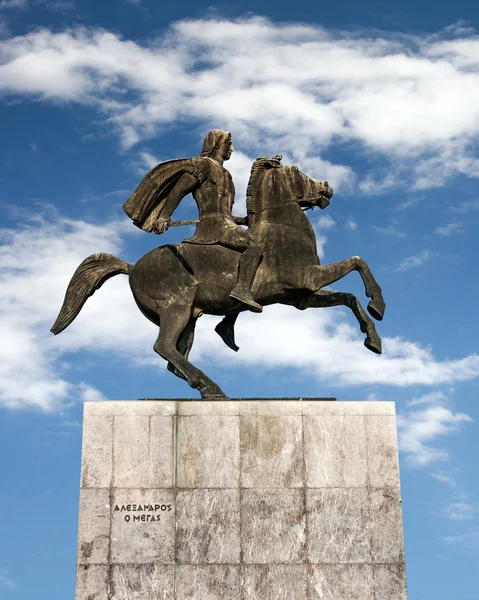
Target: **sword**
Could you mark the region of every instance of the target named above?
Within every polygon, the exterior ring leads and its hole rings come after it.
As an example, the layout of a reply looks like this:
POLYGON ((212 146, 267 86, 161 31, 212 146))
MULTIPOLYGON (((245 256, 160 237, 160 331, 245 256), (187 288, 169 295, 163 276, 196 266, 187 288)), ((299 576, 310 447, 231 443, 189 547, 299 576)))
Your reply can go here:
POLYGON ((170 223, 169 223, 168 227, 176 227, 190 225, 194 225, 198 224, 199 220, 180 220, 178 221, 174 221, 170 223))
MULTIPOLYGON (((168 228, 173 227, 177 227, 191 225, 196 225, 200 222, 197 218, 196 220, 188 220, 168 221, 168 228)), ((238 225, 248 225, 248 218, 244 217, 232 216, 233 221, 238 225)), ((133 222, 137 227, 142 228, 142 223, 138 221, 133 220, 133 222)))
MULTIPOLYGON (((195 225, 199 223, 199 220, 180 220, 178 221, 169 221, 167 225, 169 226, 166 228, 175 227, 176 227, 188 225, 195 225)), ((134 220, 133 219, 133 224, 141 229, 142 229, 142 222, 134 220)))
MULTIPOLYGON (((174 221, 168 224, 168 227, 176 227, 190 225, 195 225, 199 223, 199 220, 180 220, 178 221, 174 221)), ((239 225, 247 225, 247 217, 240 217, 233 215, 232 218, 235 223, 239 225)))

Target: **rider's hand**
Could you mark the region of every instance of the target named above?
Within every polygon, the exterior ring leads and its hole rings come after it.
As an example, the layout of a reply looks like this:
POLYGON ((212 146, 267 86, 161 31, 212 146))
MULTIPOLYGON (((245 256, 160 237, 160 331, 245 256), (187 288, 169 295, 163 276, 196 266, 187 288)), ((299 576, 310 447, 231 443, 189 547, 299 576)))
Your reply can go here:
POLYGON ((167 219, 169 220, 157 220, 153 226, 152 231, 153 233, 160 234, 165 233, 171 223, 171 219, 167 219))
POLYGON ((233 215, 233 221, 238 225, 243 225, 247 226, 248 224, 248 217, 240 217, 233 215))

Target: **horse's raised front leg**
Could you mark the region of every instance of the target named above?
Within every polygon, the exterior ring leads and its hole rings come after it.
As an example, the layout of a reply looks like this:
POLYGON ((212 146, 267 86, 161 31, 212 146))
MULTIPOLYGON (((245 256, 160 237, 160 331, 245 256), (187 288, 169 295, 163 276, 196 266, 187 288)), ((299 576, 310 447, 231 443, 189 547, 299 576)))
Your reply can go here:
POLYGON ((187 381, 190 386, 200 391, 202 398, 225 397, 221 389, 199 369, 194 366, 177 348, 181 336, 183 345, 185 345, 185 356, 188 349, 188 342, 193 331, 190 324, 191 306, 171 305, 167 308, 159 310, 160 330, 157 340, 154 345, 154 350, 171 365, 170 370, 187 381), (190 327, 187 337, 181 335, 190 327))
POLYGON ((372 274, 365 260, 357 256, 354 256, 348 259, 327 265, 315 266, 309 267, 305 269, 306 280, 308 289, 316 292, 329 285, 337 281, 354 270, 358 271, 364 283, 366 296, 372 298, 367 307, 370 314, 377 320, 382 320, 386 306, 382 296, 381 289, 372 274))
POLYGON ((237 314, 226 315, 223 319, 215 328, 215 330, 222 339, 227 346, 236 352, 240 349, 235 342, 234 326, 239 313, 235 313, 237 314))
POLYGON ((309 295, 296 304, 297 308, 303 309, 307 308, 326 307, 344 305, 351 309, 359 323, 361 331, 367 335, 364 344, 371 351, 378 354, 382 354, 382 346, 381 339, 377 333, 374 323, 369 317, 364 310, 356 296, 350 293, 338 292, 326 290, 319 290, 321 291, 309 295))

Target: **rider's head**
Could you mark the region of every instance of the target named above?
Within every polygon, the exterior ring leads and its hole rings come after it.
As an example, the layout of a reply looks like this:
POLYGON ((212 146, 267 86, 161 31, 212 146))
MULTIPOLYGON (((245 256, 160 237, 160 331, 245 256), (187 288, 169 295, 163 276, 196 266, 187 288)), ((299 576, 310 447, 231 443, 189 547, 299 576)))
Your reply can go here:
POLYGON ((231 133, 223 130, 211 130, 206 136, 203 142, 201 156, 214 157, 212 156, 219 153, 223 160, 228 160, 230 157, 233 150, 232 139, 231 133))

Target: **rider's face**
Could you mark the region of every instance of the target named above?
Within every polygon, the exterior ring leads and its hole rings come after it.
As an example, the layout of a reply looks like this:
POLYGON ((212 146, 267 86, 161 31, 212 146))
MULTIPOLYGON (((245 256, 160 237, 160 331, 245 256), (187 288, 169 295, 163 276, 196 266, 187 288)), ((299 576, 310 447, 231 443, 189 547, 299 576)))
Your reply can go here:
POLYGON ((228 160, 230 158, 233 151, 233 146, 232 142, 230 138, 227 138, 224 142, 222 146, 222 156, 224 160, 228 160))

